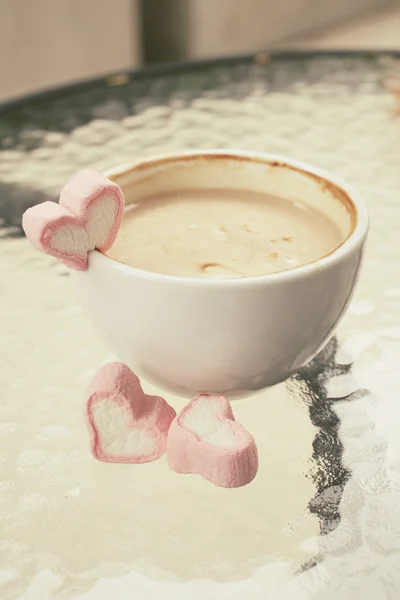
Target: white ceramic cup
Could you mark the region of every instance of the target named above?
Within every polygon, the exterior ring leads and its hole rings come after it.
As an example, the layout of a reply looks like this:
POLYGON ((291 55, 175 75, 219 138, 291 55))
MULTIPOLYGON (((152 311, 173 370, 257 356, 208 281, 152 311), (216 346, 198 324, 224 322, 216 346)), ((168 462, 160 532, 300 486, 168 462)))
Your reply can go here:
POLYGON ((342 243, 331 253, 309 264, 274 274, 250 278, 230 279, 192 279, 149 272, 119 263, 97 251, 90 252, 88 270, 75 273, 81 303, 93 322, 114 349, 119 359, 131 367, 136 373, 170 391, 187 397, 202 392, 224 393, 231 397, 239 397, 282 381, 313 358, 332 335, 350 300, 357 278, 368 228, 368 212, 358 193, 334 177, 302 163, 268 154, 210 150, 155 157, 114 169, 105 174, 123 188, 127 206, 143 196, 193 187, 228 188, 263 191, 318 207, 336 221, 343 235, 342 243))

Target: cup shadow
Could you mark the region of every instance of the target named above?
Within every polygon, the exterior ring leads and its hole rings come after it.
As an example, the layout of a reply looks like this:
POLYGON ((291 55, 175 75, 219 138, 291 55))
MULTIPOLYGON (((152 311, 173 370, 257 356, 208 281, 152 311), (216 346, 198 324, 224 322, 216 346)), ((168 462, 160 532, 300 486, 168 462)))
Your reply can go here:
MULTIPOLYGON (((350 401, 366 391, 362 390, 348 396, 330 398, 327 391, 327 386, 331 378, 348 375, 351 371, 351 364, 341 365, 336 362, 336 356, 338 349, 337 337, 333 337, 318 355, 308 364, 286 382, 287 388, 307 405, 310 419, 317 431, 312 445, 313 449, 312 456, 313 467, 309 474, 315 484, 316 492, 309 502, 308 510, 318 518, 321 536, 329 534, 337 528, 341 520, 340 509, 340 504, 344 489, 351 475, 351 471, 343 464, 343 446, 339 436, 340 420, 334 409, 335 402, 346 400, 350 401)), ((319 562, 323 557, 318 556, 304 565, 302 571, 310 568, 319 562)))

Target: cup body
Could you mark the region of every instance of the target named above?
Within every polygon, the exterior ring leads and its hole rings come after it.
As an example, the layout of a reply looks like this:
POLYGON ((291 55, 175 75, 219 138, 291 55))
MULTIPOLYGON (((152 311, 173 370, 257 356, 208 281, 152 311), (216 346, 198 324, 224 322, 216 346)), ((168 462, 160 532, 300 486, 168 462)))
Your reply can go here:
POLYGON ((231 397, 243 396, 281 381, 310 361, 332 335, 350 300, 357 278, 368 228, 368 217, 365 205, 357 193, 334 177, 299 162, 271 155, 241 152, 203 151, 156 158, 118 168, 105 174, 121 185, 129 204, 137 195, 162 190, 167 185, 169 190, 184 184, 177 165, 191 165, 183 177, 197 185, 214 186, 218 180, 223 188, 235 185, 249 186, 253 180, 258 182, 253 188, 262 189, 262 178, 278 169, 282 171, 276 178, 274 191, 285 197, 286 174, 290 172, 292 191, 294 182, 302 191, 304 198, 318 197, 318 191, 333 191, 340 206, 334 217, 343 220, 343 242, 332 253, 313 262, 293 269, 266 276, 235 279, 191 279, 153 273, 122 264, 96 251, 90 253, 88 270, 74 273, 80 301, 96 327, 108 341, 119 359, 131 367, 138 375, 182 396, 192 396, 200 392, 223 393, 231 397), (240 178, 236 173, 244 169, 247 175, 240 178), (218 166, 213 170, 206 161, 218 166))

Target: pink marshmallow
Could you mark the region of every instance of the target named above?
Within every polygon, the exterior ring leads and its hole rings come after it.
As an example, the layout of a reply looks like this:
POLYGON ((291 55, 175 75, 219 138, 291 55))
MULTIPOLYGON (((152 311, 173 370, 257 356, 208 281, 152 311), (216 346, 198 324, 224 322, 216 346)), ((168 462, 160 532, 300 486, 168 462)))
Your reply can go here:
POLYGON ((229 488, 244 486, 253 480, 258 470, 258 454, 256 445, 252 436, 246 431, 242 425, 236 422, 229 402, 224 396, 200 395, 192 400, 177 416, 171 425, 168 436, 167 451, 168 464, 174 471, 185 474, 192 473, 200 475, 218 486, 229 488))
POLYGON ((100 173, 92 170, 83 170, 76 174, 65 186, 61 191, 59 203, 84 221, 88 232, 89 242, 89 250, 96 248, 103 252, 107 251, 114 242, 121 224, 124 208, 124 197, 120 187, 100 173))
POLYGON ((58 259, 67 266, 79 270, 87 269, 88 255, 87 251, 88 245, 88 235, 82 222, 65 208, 54 202, 47 201, 29 209, 23 214, 22 226, 29 240, 37 249, 58 259))
POLYGON ((62 190, 59 204, 52 202, 45 202, 28 209, 23 216, 22 225, 28 239, 39 250, 57 258, 69 267, 79 270, 85 270, 88 265, 88 252, 96 248, 102 251, 108 250, 114 242, 122 220, 124 207, 124 199, 123 194, 119 186, 102 175, 94 171, 86 170, 77 174, 62 190))
POLYGON ((161 397, 146 395, 143 391, 138 377, 125 365, 119 362, 113 362, 102 366, 93 379, 88 391, 88 397, 85 410, 85 419, 90 434, 92 454, 97 459, 104 462, 117 463, 143 463, 155 460, 162 456, 166 450, 167 442, 167 436, 170 425, 176 415, 175 410, 161 397))

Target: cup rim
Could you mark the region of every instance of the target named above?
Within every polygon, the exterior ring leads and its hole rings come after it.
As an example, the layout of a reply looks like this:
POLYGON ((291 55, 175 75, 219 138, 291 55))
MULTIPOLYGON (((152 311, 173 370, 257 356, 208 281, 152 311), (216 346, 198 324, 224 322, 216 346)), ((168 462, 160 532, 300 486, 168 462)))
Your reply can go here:
POLYGON ((116 166, 105 171, 103 175, 113 180, 134 169, 154 165, 161 162, 169 162, 178 159, 189 159, 199 157, 221 157, 251 160, 255 160, 277 166, 286 166, 312 176, 326 182, 340 191, 346 196, 355 212, 356 220, 354 227, 348 236, 341 244, 328 254, 309 263, 274 273, 250 277, 234 278, 198 278, 156 273, 121 263, 97 250, 90 251, 90 258, 105 266, 112 267, 129 275, 155 282, 179 285, 187 285, 204 288, 233 288, 255 286, 262 286, 300 279, 311 275, 317 271, 332 267, 349 255, 361 248, 367 235, 369 227, 369 218, 366 204, 357 190, 340 178, 321 169, 298 160, 275 154, 229 149, 205 149, 203 150, 190 150, 154 155, 116 166))

